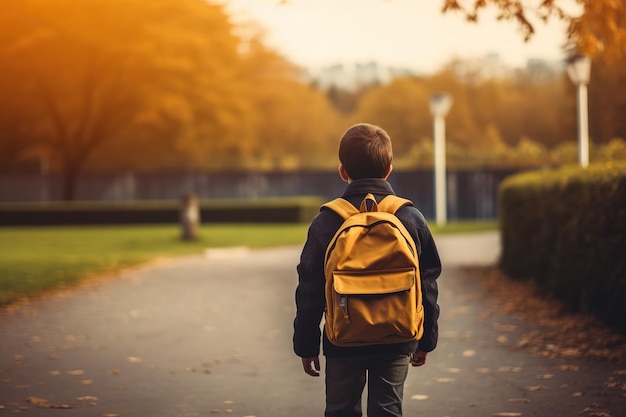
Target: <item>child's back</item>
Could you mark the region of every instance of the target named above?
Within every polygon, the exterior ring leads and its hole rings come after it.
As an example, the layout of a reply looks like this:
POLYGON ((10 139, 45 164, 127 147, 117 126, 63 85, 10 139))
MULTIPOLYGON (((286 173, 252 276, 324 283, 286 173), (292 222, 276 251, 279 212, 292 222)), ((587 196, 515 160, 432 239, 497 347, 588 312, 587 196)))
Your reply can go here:
MULTIPOLYGON (((320 322, 326 308, 325 289, 325 256, 328 245, 343 222, 343 217, 331 210, 323 208, 311 223, 298 268, 299 282, 296 291, 297 314, 294 323, 294 351, 301 358, 305 373, 314 376, 319 376, 320 337, 326 359, 326 416, 361 415, 361 397, 367 378, 368 388, 368 408, 370 415, 402 415, 402 391, 410 360, 414 366, 424 365, 426 354, 436 347, 438 330, 437 323, 439 315, 437 279, 441 271, 441 265, 436 246, 423 215, 413 205, 405 205, 396 210, 395 214, 412 239, 418 254, 421 302, 424 315, 422 336, 420 340, 399 341, 395 343, 367 343, 356 346, 338 346, 330 342, 326 330, 322 338, 320 322)), ((387 196, 395 194, 390 184, 386 181, 392 170, 392 154, 391 141, 386 132, 379 127, 367 124, 359 124, 348 129, 341 139, 339 150, 340 167, 339 174, 348 184, 342 197, 358 209, 368 193, 379 203, 387 196)))

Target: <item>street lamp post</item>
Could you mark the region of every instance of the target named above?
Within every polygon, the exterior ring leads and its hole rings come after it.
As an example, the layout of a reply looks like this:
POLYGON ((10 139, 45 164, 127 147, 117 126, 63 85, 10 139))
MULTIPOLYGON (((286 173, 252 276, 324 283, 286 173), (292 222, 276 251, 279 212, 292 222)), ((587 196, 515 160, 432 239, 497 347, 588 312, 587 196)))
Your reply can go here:
POLYGON ((587 85, 589 85, 591 61, 586 55, 577 54, 570 57, 567 61, 567 71, 572 82, 578 87, 577 92, 578 122, 578 156, 579 162, 582 167, 587 167, 589 163, 589 138, 588 115, 588 100, 587 85))
POLYGON ((436 93, 431 96, 430 101, 430 110, 434 117, 434 164, 435 186, 435 201, 436 223, 439 226, 444 226, 447 221, 446 174, 446 157, 445 134, 445 117, 452 104, 452 99, 448 94, 442 93, 436 93))

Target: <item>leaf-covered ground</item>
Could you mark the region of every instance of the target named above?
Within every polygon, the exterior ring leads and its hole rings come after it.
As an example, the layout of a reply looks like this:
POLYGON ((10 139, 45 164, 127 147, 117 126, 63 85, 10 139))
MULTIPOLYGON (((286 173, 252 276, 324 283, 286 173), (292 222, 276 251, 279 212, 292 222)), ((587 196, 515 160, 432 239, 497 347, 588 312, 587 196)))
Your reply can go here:
POLYGON ((598 319, 588 315, 572 312, 560 301, 543 296, 538 286, 531 281, 518 281, 510 278, 496 267, 473 267, 467 269, 468 275, 482 284, 483 288, 496 304, 500 312, 518 317, 527 325, 524 332, 519 332, 513 348, 529 351, 540 356, 552 358, 591 358, 626 363, 626 336, 602 324, 598 319))

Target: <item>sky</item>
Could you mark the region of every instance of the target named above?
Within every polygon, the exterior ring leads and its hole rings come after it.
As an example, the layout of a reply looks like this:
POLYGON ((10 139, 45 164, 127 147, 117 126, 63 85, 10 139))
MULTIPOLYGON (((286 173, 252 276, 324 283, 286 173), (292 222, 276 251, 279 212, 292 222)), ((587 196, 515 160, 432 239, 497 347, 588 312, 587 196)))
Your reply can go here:
POLYGON ((529 42, 525 42, 516 22, 512 21, 496 21, 496 9, 487 9, 480 15, 478 24, 468 23, 461 14, 453 12, 441 13, 443 0, 288 0, 217 0, 225 5, 235 22, 249 20, 259 23, 266 31, 266 43, 281 53, 295 64, 306 67, 319 67, 342 63, 368 62, 375 61, 383 65, 396 66, 427 73, 435 72, 455 58, 466 59, 482 58, 489 54, 497 54, 504 63, 513 67, 523 67, 529 58, 563 61, 562 46, 566 39, 566 23, 554 20, 547 24, 537 21, 535 34, 529 42))

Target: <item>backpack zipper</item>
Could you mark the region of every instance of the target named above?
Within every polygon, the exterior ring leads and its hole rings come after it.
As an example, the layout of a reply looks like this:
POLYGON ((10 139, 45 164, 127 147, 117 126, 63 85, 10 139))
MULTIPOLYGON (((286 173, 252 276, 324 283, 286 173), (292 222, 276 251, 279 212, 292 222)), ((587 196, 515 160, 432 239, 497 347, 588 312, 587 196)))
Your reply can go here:
POLYGON ((348 324, 350 323, 349 314, 348 316, 347 300, 347 296, 343 295, 341 295, 339 300, 339 304, 344 314, 344 319, 347 323, 348 324))

